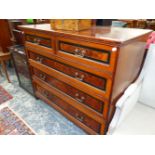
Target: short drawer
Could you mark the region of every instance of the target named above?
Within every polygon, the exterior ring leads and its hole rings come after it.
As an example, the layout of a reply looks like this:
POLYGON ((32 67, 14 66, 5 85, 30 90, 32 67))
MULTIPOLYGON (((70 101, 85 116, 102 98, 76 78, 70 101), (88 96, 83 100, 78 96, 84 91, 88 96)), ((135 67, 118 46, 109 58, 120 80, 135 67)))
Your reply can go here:
POLYGON ((91 108, 100 113, 103 113, 104 107, 104 102, 96 99, 81 91, 61 81, 60 81, 57 79, 51 76, 50 76, 43 72, 38 70, 38 69, 33 68, 33 70, 34 74, 42 80, 47 82, 49 84, 56 88, 65 93, 77 101, 84 104, 85 105, 91 108))
POLYGON ((115 64, 116 58, 117 49, 118 48, 114 47, 103 45, 92 43, 82 42, 74 40, 62 39, 58 40, 57 41, 57 54, 67 59, 72 59, 79 62, 87 65, 91 65, 98 68, 99 69, 104 69, 108 71, 113 72, 115 64))
POLYGON ((65 42, 60 41, 59 44, 59 50, 64 52, 72 54, 76 56, 81 57, 83 58, 92 60, 105 63, 105 64, 109 64, 110 58, 110 53, 111 55, 110 51, 109 51, 98 49, 88 47, 79 45, 80 44, 76 44, 65 42))
POLYGON ((44 96, 50 100, 55 104, 60 107, 60 108, 64 110, 71 115, 71 116, 75 118, 79 121, 87 126, 96 132, 99 133, 100 131, 101 124, 92 119, 86 115, 75 108, 71 106, 67 103, 62 100, 47 90, 46 90, 43 88, 37 85, 36 86, 36 91, 40 93, 44 96))
POLYGON ((27 34, 25 37, 25 40, 32 43, 43 46, 50 48, 52 48, 52 40, 48 38, 38 37, 40 36, 31 35, 27 34))
POLYGON ((108 83, 110 83, 110 79, 108 79, 105 77, 100 77, 84 71, 68 65, 54 60, 50 59, 34 53, 33 52, 29 52, 30 54, 30 58, 37 61, 41 62, 43 64, 55 69, 56 70, 57 70, 70 76, 78 80, 88 84, 104 91, 107 91, 108 87, 108 83))

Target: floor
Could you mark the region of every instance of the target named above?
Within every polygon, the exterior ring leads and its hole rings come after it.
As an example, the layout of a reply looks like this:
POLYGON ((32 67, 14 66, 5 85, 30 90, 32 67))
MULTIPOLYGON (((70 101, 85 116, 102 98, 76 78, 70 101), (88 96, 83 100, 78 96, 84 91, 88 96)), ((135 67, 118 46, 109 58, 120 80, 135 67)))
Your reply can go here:
POLYGON ((138 102, 130 113, 123 121, 114 133, 114 135, 152 135, 150 134, 154 135, 155 133, 155 122, 154 124, 155 118, 155 109, 153 108, 138 102))
POLYGON ((0 85, 8 91, 13 97, 14 98, 3 104, 7 105, 19 115, 36 133, 40 135, 85 135, 86 133, 71 122, 58 112, 48 105, 42 101, 41 100, 37 100, 28 93, 18 85, 17 77, 16 77, 14 69, 9 69, 9 73, 12 83, 8 83, 3 75, 3 77, 0 76, 0 85))

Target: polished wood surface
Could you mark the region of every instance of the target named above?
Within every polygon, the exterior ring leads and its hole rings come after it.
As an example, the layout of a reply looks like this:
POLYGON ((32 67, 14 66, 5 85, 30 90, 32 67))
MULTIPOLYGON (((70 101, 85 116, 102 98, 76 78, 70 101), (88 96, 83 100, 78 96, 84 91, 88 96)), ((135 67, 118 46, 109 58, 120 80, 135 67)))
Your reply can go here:
POLYGON ((44 57, 41 55, 36 54, 33 52, 29 52, 31 60, 32 59, 38 61, 40 60, 42 63, 43 64, 44 64, 50 67, 55 69, 56 70, 66 74, 80 81, 82 81, 86 83, 96 87, 102 90, 106 91, 106 84, 108 80, 108 79, 102 77, 102 78, 98 76, 96 76, 88 72, 86 72, 81 70, 68 65, 63 64, 58 61, 53 60, 46 57, 44 57))
POLYGON ((50 24, 38 24, 34 25, 25 25, 19 26, 20 29, 24 29, 25 32, 33 33, 37 32, 44 35, 47 34, 53 34, 53 33, 57 36, 64 36, 64 35, 68 37, 79 37, 80 39, 84 39, 100 41, 100 43, 105 43, 115 45, 119 45, 126 42, 130 40, 136 39, 138 37, 142 36, 147 33, 149 33, 153 30, 136 29, 132 28, 127 28, 109 27, 93 27, 88 30, 85 30, 77 32, 71 31, 55 30, 51 29, 50 24))
POLYGON ((65 83, 60 81, 57 79, 52 77, 45 73, 40 71, 37 69, 33 68, 33 70, 34 74, 42 80, 45 81, 52 86, 56 87, 56 88, 70 96, 74 99, 88 106, 89 107, 90 107, 100 113, 104 112, 103 111, 104 106, 104 102, 97 100, 89 95, 88 95, 85 93, 65 83))
POLYGON ((51 68, 41 64, 37 62, 30 59, 29 62, 31 66, 36 68, 54 77, 63 82, 68 83, 72 86, 80 90, 85 92, 90 95, 102 101, 103 99, 104 101, 106 97, 107 97, 105 92, 99 89, 93 87, 89 85, 79 81, 79 80, 72 78, 68 76, 67 75, 57 71, 51 68))
MULTIPOLYGON (((11 59, 11 54, 9 53, 4 53, 0 52, 0 63, 2 66, 2 68, 9 83, 11 83, 11 81, 8 74, 6 64, 7 61, 11 59)), ((1 72, 1 69, 0 71, 1 72)), ((3 73, 1 73, 1 74, 2 74, 3 73)))
POLYGON ((102 124, 106 122, 105 121, 102 117, 103 116, 92 109, 87 107, 81 103, 69 97, 64 93, 55 88, 56 87, 51 86, 47 83, 34 76, 33 75, 33 79, 34 83, 35 83, 45 89, 49 91, 59 98, 66 102, 71 106, 72 106, 78 110, 79 110, 84 113, 91 118, 102 124))
POLYGON ((37 86, 37 91, 42 94, 54 103, 56 104, 64 110, 68 112, 68 113, 74 117, 79 121, 83 123, 95 131, 99 133, 100 125, 99 123, 98 123, 94 120, 89 117, 83 113, 75 109, 75 108, 68 104, 64 101, 50 92, 43 88, 38 85, 37 86))
POLYGON ((4 52, 8 52, 8 47, 11 46, 12 42, 11 44, 11 34, 9 26, 8 20, 4 19, 0 19, 0 47, 3 53, 4 52))
POLYGON ((52 48, 51 44, 51 40, 47 38, 37 37, 33 35, 26 35, 25 37, 27 41, 38 44, 39 45, 47 47, 52 48))
POLYGON ((89 134, 105 134, 111 119, 115 110, 115 104, 119 97, 125 90, 137 77, 140 71, 145 49, 146 40, 151 31, 152 30, 147 30, 123 28, 103 27, 92 27, 91 29, 78 32, 66 31, 57 31, 50 29, 50 24, 44 24, 42 25, 32 25, 20 26, 20 29, 24 31, 27 36, 34 36, 30 39, 29 37, 25 37, 26 42, 25 43, 26 51, 29 61, 30 69, 36 96, 45 101, 59 111, 89 134), (43 41, 43 45, 39 41, 34 41, 35 38, 40 38, 44 40, 48 39, 48 43, 43 41))

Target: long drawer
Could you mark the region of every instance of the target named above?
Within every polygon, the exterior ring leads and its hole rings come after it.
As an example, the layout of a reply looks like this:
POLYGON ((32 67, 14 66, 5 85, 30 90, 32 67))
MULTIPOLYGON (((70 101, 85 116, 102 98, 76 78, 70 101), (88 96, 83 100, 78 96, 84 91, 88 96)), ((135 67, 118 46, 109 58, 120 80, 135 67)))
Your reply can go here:
POLYGON ((68 75, 77 79, 78 80, 86 83, 96 87, 102 90, 106 91, 106 86, 107 88, 106 82, 107 84, 107 79, 103 77, 103 78, 96 76, 90 73, 86 72, 83 71, 73 67, 57 61, 55 61, 51 59, 49 59, 40 55, 38 55, 32 52, 30 52, 30 58, 37 61, 40 61, 41 63, 53 68, 68 75))
POLYGON ((52 76, 57 79, 78 89, 88 94, 93 97, 102 101, 105 100, 107 101, 109 98, 109 94, 106 93, 106 92, 91 86, 75 79, 54 69, 47 66, 43 64, 38 62, 31 59, 29 59, 29 62, 31 66, 40 70, 43 72, 47 73, 48 75, 52 76))
POLYGON ((56 96, 61 99, 65 102, 66 102, 70 105, 82 112, 84 113, 91 118, 96 121, 100 123, 101 124, 105 123, 105 118, 104 120, 103 115, 97 112, 91 108, 75 100, 71 97, 67 95, 63 92, 56 88, 52 86, 46 82, 35 76, 33 76, 32 79, 33 79, 33 83, 35 83, 43 88, 47 90, 56 96))
POLYGON ((53 49, 48 48, 41 46, 39 46, 39 45, 28 42, 25 43, 28 55, 30 54, 28 53, 32 53, 43 56, 49 59, 51 59, 55 61, 60 62, 69 66, 71 66, 78 69, 92 74, 98 77, 99 75, 99 77, 103 77, 107 79, 112 79, 113 75, 113 73, 108 71, 105 68, 104 70, 104 66, 101 66, 101 68, 95 65, 96 66, 89 64, 91 63, 83 63, 79 61, 72 58, 71 56, 71 59, 69 54, 68 53, 68 57, 64 57, 58 54, 58 53, 55 48, 53 49))
POLYGON ((104 96, 108 98, 109 98, 110 93, 111 89, 111 79, 108 79, 104 77, 99 77, 92 74, 78 69, 73 67, 57 61, 50 59, 40 55, 36 54, 32 52, 29 52, 30 58, 38 62, 54 69, 60 72, 70 76, 71 77, 83 83, 85 83, 89 85, 94 87, 95 88, 100 90, 103 91, 104 96))
POLYGON ((104 102, 96 99, 85 93, 71 86, 70 85, 63 82, 51 76, 50 76, 43 72, 35 68, 33 68, 33 71, 35 75, 44 81, 45 81, 49 84, 60 90, 68 95, 77 101, 86 105, 89 107, 90 107, 100 113, 103 113, 104 107, 104 102))
POLYGON ((56 96, 47 90, 42 87, 38 85, 36 85, 36 93, 38 92, 43 95, 43 96, 47 98, 62 109, 64 110, 70 115, 75 118, 76 118, 76 120, 82 123, 93 130, 98 133, 100 133, 100 130, 101 124, 92 119, 77 109, 73 107, 66 102, 65 102, 61 99, 56 96))
POLYGON ((72 59, 79 62, 87 65, 91 65, 96 67, 99 69, 103 69, 112 72, 114 71, 115 62, 116 60, 117 48, 109 46, 92 43, 85 42, 71 39, 63 38, 57 38, 57 54, 62 57, 68 59, 72 59))

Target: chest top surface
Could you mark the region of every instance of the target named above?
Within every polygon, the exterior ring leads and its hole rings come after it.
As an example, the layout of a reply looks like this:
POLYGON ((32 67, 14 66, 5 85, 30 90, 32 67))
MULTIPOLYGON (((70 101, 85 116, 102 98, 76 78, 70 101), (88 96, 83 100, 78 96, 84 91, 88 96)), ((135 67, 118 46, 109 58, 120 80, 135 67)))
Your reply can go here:
POLYGON ((50 24, 37 24, 33 25, 25 25, 19 26, 20 29, 24 31, 25 30, 41 31, 45 33, 54 33, 58 35, 66 35, 74 37, 79 37, 87 39, 92 39, 101 41, 105 41, 114 42, 120 44, 121 44, 136 38, 149 34, 153 30, 145 29, 129 28, 111 27, 105 27, 101 26, 91 27, 91 28, 87 30, 77 31, 79 32, 71 31, 59 30, 55 30, 51 28, 50 24))

